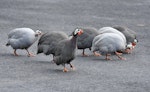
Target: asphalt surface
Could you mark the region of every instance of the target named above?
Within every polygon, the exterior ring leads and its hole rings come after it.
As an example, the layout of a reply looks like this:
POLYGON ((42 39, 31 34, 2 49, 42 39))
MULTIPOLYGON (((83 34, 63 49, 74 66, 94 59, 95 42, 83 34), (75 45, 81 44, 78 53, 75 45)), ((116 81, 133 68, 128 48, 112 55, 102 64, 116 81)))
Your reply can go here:
MULTIPOLYGON (((150 92, 150 39, 150 1, 148 0, 0 0, 0 65, 0 92, 150 92), (70 69, 70 71, 66 73, 62 72, 63 66, 58 66, 50 62, 52 60, 52 56, 46 56, 42 54, 37 55, 34 57, 26 57, 27 54, 25 50, 19 50, 17 51, 20 56, 17 57, 13 55, 13 49, 10 47, 6 47, 5 45, 7 41, 7 35, 9 31, 15 28, 22 27, 27 27, 31 28, 35 30, 40 30, 44 32, 57 31, 63 31, 69 34, 77 27, 94 27, 98 29, 105 26, 112 26, 115 25, 121 25, 126 26, 133 30, 137 33, 137 37, 139 41, 135 49, 132 54, 128 54, 122 55, 128 60, 124 61, 120 60, 115 56, 112 56, 113 61, 108 61, 104 60, 105 56, 98 57, 94 57, 92 53, 88 50, 85 52, 91 56, 87 57, 81 57, 81 50, 77 50, 77 56, 72 63, 76 68, 74 71, 70 69)), ((35 54, 37 50, 37 42, 28 49, 35 54)), ((66 67, 69 68, 69 66, 66 67)))

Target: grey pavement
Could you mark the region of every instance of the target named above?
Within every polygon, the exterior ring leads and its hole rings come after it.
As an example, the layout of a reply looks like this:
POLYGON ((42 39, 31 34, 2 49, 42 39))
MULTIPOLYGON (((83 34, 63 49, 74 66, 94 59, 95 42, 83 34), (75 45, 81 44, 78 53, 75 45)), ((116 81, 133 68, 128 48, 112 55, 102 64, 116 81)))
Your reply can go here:
MULTIPOLYGON (((0 65, 0 92, 150 92, 150 39, 150 0, 0 0, 0 65), (69 34, 77 27, 94 27, 98 29, 105 26, 112 26, 114 25, 121 25, 126 26, 133 30, 137 33, 137 37, 139 41, 135 49, 132 54, 128 54, 122 55, 128 60, 124 61, 120 60, 115 56, 112 56, 113 61, 108 61, 104 60, 105 56, 98 57, 94 57, 91 51, 87 50, 86 49, 86 53, 90 55, 89 57, 81 57, 81 50, 77 50, 77 57, 72 62, 76 69, 74 71, 69 69, 70 71, 66 73, 62 73, 63 66, 58 66, 50 62, 52 60, 52 56, 46 56, 42 54, 37 55, 34 57, 26 57, 27 54, 25 50, 18 50, 19 57, 13 56, 13 49, 10 47, 6 47, 5 45, 7 41, 7 35, 9 31, 15 28, 22 27, 27 27, 31 28, 35 30, 40 30, 44 32, 57 31, 63 31, 69 34)), ((37 42, 28 49, 35 54, 37 50, 37 42)))

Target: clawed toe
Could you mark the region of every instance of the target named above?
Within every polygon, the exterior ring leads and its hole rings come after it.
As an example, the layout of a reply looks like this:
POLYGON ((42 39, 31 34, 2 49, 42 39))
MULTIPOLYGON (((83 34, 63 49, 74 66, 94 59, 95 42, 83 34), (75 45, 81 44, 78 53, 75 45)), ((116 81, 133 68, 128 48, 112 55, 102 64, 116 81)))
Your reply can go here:
POLYGON ((126 60, 126 58, 121 57, 120 60, 126 60))
POLYGON ((16 50, 14 50, 14 56, 19 56, 16 52, 16 50))
POLYGON ((110 58, 106 58, 106 60, 113 60, 110 58))
POLYGON ((75 68, 71 63, 70 65, 71 69, 74 70, 75 70, 75 68))
POLYGON ((119 52, 115 52, 117 56, 118 54, 119 56, 123 54, 119 52))
POLYGON ((68 72, 68 70, 69 69, 65 68, 64 67, 63 72, 68 72))
POLYGON ((26 56, 30 57, 34 57, 35 55, 31 53, 30 53, 26 56))
POLYGON ((121 54, 117 52, 115 52, 119 59, 122 60, 126 60, 126 58, 124 58, 120 55, 122 55, 122 52, 121 54))
POLYGON ((94 56, 100 56, 102 55, 96 52, 92 52, 94 53, 94 56))
POLYGON ((75 67, 71 67, 72 70, 75 70, 75 67))
POLYGON ((20 56, 18 54, 14 53, 14 56, 20 56))
POLYGON ((84 57, 88 57, 90 55, 84 54, 81 55, 84 57))

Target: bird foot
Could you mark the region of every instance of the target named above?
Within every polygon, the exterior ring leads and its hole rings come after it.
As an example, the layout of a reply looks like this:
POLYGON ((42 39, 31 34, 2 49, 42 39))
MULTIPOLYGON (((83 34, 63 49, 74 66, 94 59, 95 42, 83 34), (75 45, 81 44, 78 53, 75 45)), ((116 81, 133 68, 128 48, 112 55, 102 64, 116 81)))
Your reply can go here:
POLYGON ((72 65, 70 65, 71 69, 74 70, 75 70, 75 67, 72 65))
POLYGON ((34 57, 35 55, 32 53, 30 53, 26 56, 30 57, 34 57))
POLYGON ((124 58, 120 55, 122 55, 122 52, 121 54, 117 52, 115 52, 119 59, 122 60, 126 60, 126 58, 124 58))
POLYGON ((109 60, 113 60, 108 56, 111 56, 111 54, 106 54, 106 58, 104 59, 109 60))
POLYGON ((16 50, 14 50, 14 56, 19 56, 16 52, 16 50))
POLYGON ((94 56, 100 56, 102 55, 96 52, 92 52, 94 53, 94 56))
POLYGON ((126 60, 126 58, 120 57, 120 60, 126 60))
POLYGON ((14 56, 20 56, 18 54, 14 53, 14 56))
POLYGON ((84 57, 88 57, 90 55, 84 54, 81 55, 84 57))
POLYGON ((68 72, 68 70, 69 69, 65 68, 64 67, 63 72, 68 72))
POLYGON ((49 61, 53 64, 56 62, 53 60, 49 61))
POLYGON ((75 69, 75 67, 70 68, 74 71, 75 69))
POLYGON ((106 60, 113 60, 111 58, 107 57, 106 56, 106 60))
POLYGON ((119 56, 123 54, 119 52, 115 52, 117 56, 118 54, 119 56))
POLYGON ((130 54, 132 53, 132 49, 127 49, 126 48, 125 53, 130 54))

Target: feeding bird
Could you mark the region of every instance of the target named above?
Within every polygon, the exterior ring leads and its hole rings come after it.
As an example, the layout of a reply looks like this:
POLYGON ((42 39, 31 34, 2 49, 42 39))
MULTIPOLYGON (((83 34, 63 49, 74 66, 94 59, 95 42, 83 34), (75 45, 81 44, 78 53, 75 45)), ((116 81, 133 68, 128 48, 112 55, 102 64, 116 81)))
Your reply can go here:
POLYGON ((118 26, 113 26, 113 28, 114 28, 121 32, 125 35, 127 42, 127 44, 126 51, 124 52, 131 53, 134 48, 137 44, 138 41, 136 37, 136 33, 132 30, 126 27, 117 25, 118 26))
POLYGON ((126 39, 124 35, 122 33, 115 29, 110 27, 104 27, 100 29, 99 32, 100 34, 96 36, 93 40, 92 45, 92 51, 97 51, 101 54, 104 55, 102 54, 106 55, 106 59, 109 60, 110 60, 109 55, 112 55, 110 54, 115 53, 119 58, 124 60, 125 58, 122 57, 120 52, 124 51, 126 47, 126 39))
POLYGON ((30 28, 18 28, 11 30, 8 34, 8 41, 6 45, 7 46, 11 46, 14 50, 14 55, 17 56, 19 55, 16 53, 17 48, 18 49, 25 49, 27 52, 29 57, 30 56, 35 56, 33 54, 28 51, 28 49, 38 38, 38 36, 42 34, 42 32, 38 30, 35 32, 30 28))

